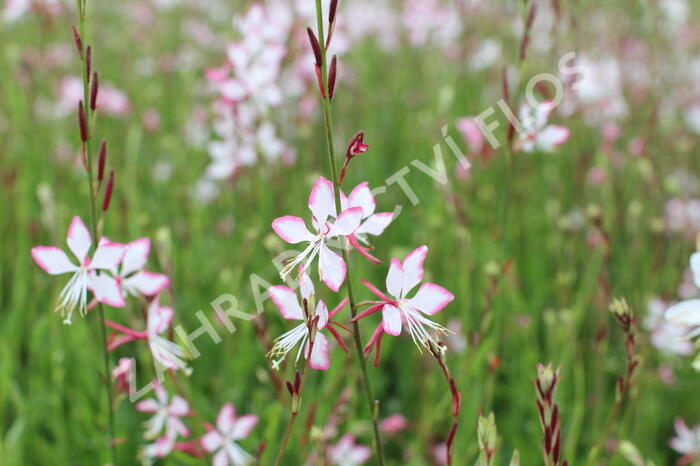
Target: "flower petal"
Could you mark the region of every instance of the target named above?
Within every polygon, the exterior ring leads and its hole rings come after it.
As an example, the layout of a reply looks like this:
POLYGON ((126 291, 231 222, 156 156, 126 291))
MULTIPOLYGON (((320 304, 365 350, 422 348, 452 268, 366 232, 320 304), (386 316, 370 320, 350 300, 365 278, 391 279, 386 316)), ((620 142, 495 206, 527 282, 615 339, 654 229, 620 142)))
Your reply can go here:
POLYGON ((313 282, 306 271, 302 271, 300 275, 299 282, 299 286, 301 294, 302 299, 309 299, 315 292, 313 282))
POLYGON ((236 419, 235 409, 233 403, 225 403, 222 407, 217 417, 216 424, 218 430, 225 435, 229 433, 233 427, 236 419))
POLYGON ((151 243, 149 238, 140 238, 127 244, 121 265, 121 271, 120 275, 124 277, 134 272, 142 269, 146 264, 149 253, 150 253, 151 243))
POLYGON ((376 236, 381 235, 383 232, 393 219, 393 212, 381 212, 373 215, 366 219, 355 232, 355 234, 360 234, 364 233, 376 236))
POLYGON ((212 465, 213 466, 229 466, 228 454, 227 453, 226 449, 222 449, 216 453, 213 458, 212 465))
POLYGON ((157 411, 160 406, 156 400, 151 398, 141 401, 136 404, 136 409, 141 412, 149 413, 153 413, 157 411))
POLYGON ((319 316, 318 326, 318 330, 322 330, 327 324, 329 319, 329 315, 327 307, 323 300, 319 300, 315 312, 315 316, 319 316))
POLYGON ((679 324, 691 326, 695 326, 700 325, 700 299, 692 299, 690 300, 682 301, 670 307, 666 310, 665 316, 666 320, 679 324))
POLYGON ((404 270, 402 265, 396 258, 392 258, 386 280, 386 287, 389 294, 396 298, 401 298, 405 280, 404 277, 404 270))
POLYGON ((273 230, 285 241, 291 244, 295 244, 306 241, 307 242, 313 241, 314 236, 307 228, 303 219, 293 216, 284 216, 275 219, 272 223, 273 230))
POLYGON ((329 237, 342 236, 346 236, 351 234, 359 227, 362 220, 363 212, 361 207, 352 207, 342 212, 341 212, 337 219, 334 223, 327 235, 329 237))
POLYGON ((335 217, 336 213, 334 199, 333 185, 329 180, 323 177, 319 177, 311 191, 308 202, 309 208, 313 214, 317 225, 323 226, 329 216, 335 217))
POLYGON ((67 242, 70 249, 81 264, 84 262, 92 242, 90 233, 80 217, 74 216, 68 229, 67 242))
POLYGON ((385 304, 382 310, 382 322, 384 331, 392 335, 397 336, 401 334, 402 323, 401 314, 398 308, 394 306, 389 304, 385 304))
POLYGON ((217 430, 211 430, 201 437, 200 442, 202 446, 206 451, 211 453, 219 448, 223 444, 223 439, 221 435, 217 430))
POLYGON ((151 271, 142 270, 131 276, 122 280, 122 282, 127 289, 134 289, 136 290, 145 296, 155 296, 170 285, 170 280, 166 275, 150 272, 151 271))
POLYGON ((692 272, 695 285, 700 289, 700 252, 695 252, 697 253, 692 254, 690 260, 690 267, 692 272))
POLYGON ((376 207, 376 203, 368 184, 368 182, 363 182, 356 186, 351 192, 348 198, 348 207, 361 207, 363 212, 363 218, 370 217, 374 212, 376 207))
POLYGON ((52 275, 60 274, 75 271, 79 268, 72 263, 71 263, 64 251, 56 247, 48 246, 40 246, 32 248, 31 253, 32 257, 37 264, 48 273, 52 275))
POLYGON ((346 271, 346 266, 344 261, 341 256, 332 251, 324 244, 320 246, 319 261, 319 274, 322 281, 332 290, 336 292, 339 290, 345 279, 346 271))
POLYGON ((537 142, 543 149, 548 150, 564 143, 569 137, 570 133, 569 129, 563 126, 555 125, 550 125, 537 134, 537 142))
POLYGON ((239 440, 247 437, 258 422, 258 416, 250 414, 241 416, 235 420, 233 428, 231 432, 231 438, 234 440, 239 440))
POLYGON ((269 292, 271 298, 278 308, 283 317, 290 320, 304 320, 304 315, 303 310, 300 305, 296 294, 293 290, 286 286, 278 285, 270 287, 269 292))
POLYGON ((407 302, 409 306, 429 315, 433 315, 441 310, 454 299, 454 295, 444 288, 438 285, 429 282, 422 285, 414 297, 407 302))
MULTIPOLYGON (((308 358, 309 364, 310 367, 317 370, 327 370, 330 365, 328 354, 328 340, 321 332, 317 332, 316 335, 310 358, 308 358)), ((308 348, 309 344, 307 343, 305 352, 308 356, 308 348)))
POLYGON ((189 412, 189 405, 187 401, 183 397, 179 395, 175 395, 172 399, 169 408, 170 413, 175 416, 179 417, 186 416, 189 412))
POLYGON ((174 313, 171 307, 160 307, 159 298, 154 299, 149 308, 147 319, 147 328, 149 336, 153 336, 164 332, 170 326, 174 313))
POLYGON ((403 290, 404 296, 423 279, 423 263, 428 252, 427 246, 423 245, 407 255, 402 264, 404 269, 405 281, 403 290))
POLYGON ((106 243, 104 244, 100 244, 97 248, 90 263, 90 269, 97 270, 111 270, 119 264, 123 256, 126 249, 125 245, 117 243, 106 243))
POLYGON ((99 275, 92 273, 88 277, 88 286, 95 296, 98 301, 113 307, 125 307, 125 302, 124 297, 120 286, 116 279, 109 275, 105 274, 99 275))

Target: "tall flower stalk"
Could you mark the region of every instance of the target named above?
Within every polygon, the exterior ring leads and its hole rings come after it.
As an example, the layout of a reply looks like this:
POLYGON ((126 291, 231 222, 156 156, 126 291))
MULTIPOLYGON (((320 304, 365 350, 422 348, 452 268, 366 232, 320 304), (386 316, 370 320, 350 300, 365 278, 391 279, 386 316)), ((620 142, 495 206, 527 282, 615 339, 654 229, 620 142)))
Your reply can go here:
MULTIPOLYGON (((328 157, 336 210, 341 212, 341 200, 338 182, 338 172, 336 158, 331 107, 331 102, 335 80, 335 56, 332 64, 333 72, 330 78, 332 83, 329 87, 329 81, 326 37, 324 33, 324 24, 321 0, 316 0, 317 29, 319 50, 314 51, 320 61, 317 65, 317 75, 320 70, 319 83, 321 90, 324 119, 324 127, 326 136, 328 157)), ((354 346, 362 376, 364 389, 373 424, 374 444, 375 454, 378 464, 383 465, 384 461, 383 447, 378 422, 378 405, 374 399, 365 359, 359 325, 354 319, 352 323, 354 346)), ((347 245, 344 241, 342 247, 342 256, 347 268, 346 275, 346 287, 352 318, 357 316, 357 308, 352 285, 352 276, 347 245)), ((328 38, 330 42, 335 24, 335 16, 338 0, 333 0, 330 7, 328 38)))
MULTIPOLYGON (((98 90, 98 79, 96 71, 91 78, 92 53, 90 45, 83 51, 84 41, 86 37, 85 26, 87 11, 87 0, 76 0, 78 19, 78 31, 73 30, 81 60, 83 88, 83 97, 78 112, 79 124, 81 135, 81 152, 88 176, 90 203, 90 227, 94 241, 94 247, 97 248, 100 236, 96 202, 97 192, 101 184, 104 172, 104 160, 107 150, 101 149, 98 178, 98 185, 94 182, 93 161, 91 146, 92 134, 98 90)), ((104 309, 102 303, 97 303, 97 310, 99 320, 101 343, 103 354, 105 394, 106 407, 108 414, 108 438, 112 464, 117 464, 116 446, 114 442, 116 425, 115 413, 112 408, 113 390, 110 375, 110 358, 107 346, 107 335, 104 314, 104 309)), ((106 186, 102 208, 102 212, 106 211, 110 203, 114 175, 112 170, 106 186)))

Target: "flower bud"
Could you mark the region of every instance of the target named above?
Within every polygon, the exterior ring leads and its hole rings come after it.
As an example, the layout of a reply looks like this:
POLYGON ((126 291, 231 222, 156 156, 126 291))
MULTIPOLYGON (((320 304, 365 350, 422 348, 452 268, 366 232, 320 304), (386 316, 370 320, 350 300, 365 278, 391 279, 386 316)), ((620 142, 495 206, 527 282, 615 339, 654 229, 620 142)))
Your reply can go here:
POLYGON ((104 198, 102 207, 102 211, 105 212, 108 210, 111 200, 113 188, 114 180, 114 169, 111 169, 110 171, 108 180, 105 189, 104 198))
POLYGON ((84 106, 82 99, 78 105, 78 119, 81 141, 83 142, 87 141, 88 137, 88 133, 87 124, 84 106))
POLYGON ((330 100, 333 98, 337 72, 337 59, 336 55, 333 55, 329 71, 329 80, 328 85, 329 90, 328 92, 330 100))
POLYGON ((98 90, 99 86, 98 73, 94 71, 93 76, 90 97, 90 108, 93 112, 96 108, 97 104, 98 90))
POLYGON ((78 52, 81 60, 83 60, 83 46, 81 38, 75 26, 74 25, 72 29, 73 31, 73 36, 76 46, 78 52))
POLYGON ((322 67, 322 54, 320 45, 313 31, 310 27, 307 27, 307 32, 312 50, 315 58, 315 63, 317 67, 322 67))
POLYGON ((104 172, 106 161, 106 141, 103 139, 100 146, 98 160, 98 170, 97 174, 98 186, 102 183, 104 176, 104 172))
POLYGON ((86 65, 88 83, 90 81, 91 71, 92 60, 91 57, 91 47, 89 44, 86 49, 86 59, 85 57, 86 65))

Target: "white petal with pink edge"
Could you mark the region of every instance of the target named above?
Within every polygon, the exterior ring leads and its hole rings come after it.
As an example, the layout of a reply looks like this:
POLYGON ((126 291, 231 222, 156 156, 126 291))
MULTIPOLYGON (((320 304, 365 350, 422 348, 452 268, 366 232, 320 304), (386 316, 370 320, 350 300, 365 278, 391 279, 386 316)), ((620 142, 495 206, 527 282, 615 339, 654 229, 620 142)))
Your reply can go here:
POLYGON ((308 230, 303 219, 293 216, 284 216, 275 219, 272 223, 273 230, 285 241, 291 244, 295 244, 306 241, 311 241, 314 239, 314 235, 308 230))
POLYGON ((329 319, 329 315, 327 307, 324 301, 320 300, 317 305, 315 312, 315 316, 320 317, 317 325, 318 330, 322 330, 327 324, 329 319))
POLYGON ((546 149, 550 149, 554 147, 562 144, 568 139, 570 134, 569 129, 563 126, 551 125, 545 128, 538 134, 537 141, 539 145, 546 149))
POLYGON ((329 216, 335 217, 336 213, 334 200, 333 185, 329 180, 323 177, 319 177, 312 189, 309 197, 308 204, 309 208, 313 214, 318 225, 322 226, 325 223, 329 216))
POLYGON ((165 275, 143 270, 133 275, 122 280, 123 287, 130 292, 134 290, 146 296, 154 296, 158 294, 163 290, 169 286, 170 282, 169 278, 165 275))
MULTIPOLYGON (((317 331, 315 338, 314 344, 309 358, 308 359, 310 367, 317 370, 327 370, 330 365, 328 354, 328 339, 321 333, 317 331)), ((308 354, 308 344, 304 352, 308 354)))
POLYGON ((362 207, 351 207, 340 214, 328 233, 327 237, 344 236, 352 234, 359 227, 362 220, 362 207))
POLYGON ((303 310, 299 304, 296 293, 291 289, 285 286, 279 285, 270 287, 269 292, 271 298, 284 318, 292 320, 303 320, 304 318, 303 310))
POLYGON ((401 314, 400 310, 396 307, 389 304, 385 304, 382 309, 382 322, 384 331, 392 335, 396 336, 400 335, 402 327, 402 323, 401 314))
POLYGON ((404 296, 423 279, 423 264, 428 251, 428 247, 424 245, 419 247, 407 255, 402 264, 404 269, 405 281, 403 290, 404 296))
POLYGON ((121 275, 126 276, 143 268, 147 261, 151 246, 150 238, 141 238, 126 244, 126 248, 121 265, 121 275))
MULTIPOLYGON (((212 462, 212 466, 229 466, 228 455, 226 449, 222 449, 216 453, 213 458, 212 462)), ((238 466, 233 463, 232 464, 234 466, 238 466)))
POLYGON ((112 276, 105 274, 98 275, 91 273, 88 277, 88 286, 95 296, 98 301, 112 307, 125 307, 125 302, 121 288, 116 280, 112 276))
POLYGON ((156 412, 160 407, 159 403, 154 399, 151 398, 141 401, 136 404, 136 409, 141 412, 150 413, 156 412))
POLYGON ((402 265, 396 258, 392 258, 386 280, 386 287, 389 294, 398 299, 402 297, 405 279, 404 278, 404 270, 402 265))
POLYGON ((223 444, 223 439, 221 435, 217 430, 211 430, 201 437, 200 442, 202 446, 206 451, 211 453, 219 448, 223 444))
POLYGON ((315 293, 313 282, 306 271, 301 272, 299 279, 299 286, 301 294, 302 299, 309 299, 311 295, 315 293))
POLYGON ((363 211, 363 218, 366 218, 370 216, 374 213, 376 207, 376 203, 368 184, 368 182, 363 182, 356 186, 351 192, 348 198, 348 205, 351 207, 361 207, 363 211))
POLYGON ((218 430, 223 433, 229 433, 233 427, 236 419, 235 409, 232 403, 226 403, 221 409, 217 416, 216 425, 218 430))
POLYGON ((175 395, 172 399, 169 409, 171 414, 178 417, 185 416, 189 413, 189 405, 187 401, 183 397, 179 395, 175 395))
POLYGON ((454 299, 454 295, 443 287, 432 283, 424 283, 420 288, 414 297, 407 302, 409 306, 422 312, 429 315, 435 314, 441 310, 454 299))
POLYGON ((32 248, 31 253, 33 259, 43 270, 52 275, 61 274, 75 271, 79 268, 71 262, 64 251, 56 247, 48 246, 40 246, 32 248))
POLYGON ((230 434, 233 440, 239 440, 247 437, 258 422, 258 416, 249 414, 241 416, 235 420, 233 428, 230 434))
POLYGON ((381 235, 386 228, 390 224, 393 219, 393 212, 381 212, 373 215, 366 219, 362 224, 355 232, 356 234, 360 234, 364 233, 376 236, 381 235))
POLYGON ((117 243, 108 243, 106 244, 99 245, 92 258, 89 268, 97 270, 111 270, 119 264, 123 256, 126 249, 125 245, 117 243))
POLYGON ((79 216, 74 216, 68 229, 67 242, 70 249, 82 265, 86 257, 91 245, 91 236, 89 231, 79 216))
POLYGON ((332 251, 324 244, 320 246, 319 261, 319 274, 322 281, 332 290, 336 292, 339 290, 345 279, 346 271, 346 266, 344 261, 341 256, 332 251))

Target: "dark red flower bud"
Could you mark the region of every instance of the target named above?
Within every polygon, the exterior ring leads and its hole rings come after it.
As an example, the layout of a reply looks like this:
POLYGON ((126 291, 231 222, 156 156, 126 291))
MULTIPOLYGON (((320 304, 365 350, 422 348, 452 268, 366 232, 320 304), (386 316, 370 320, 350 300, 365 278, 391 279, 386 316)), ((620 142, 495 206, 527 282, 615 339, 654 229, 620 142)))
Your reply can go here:
POLYGON ((335 21, 336 11, 337 13, 338 0, 331 0, 328 19, 329 24, 333 24, 335 21))
POLYGON ((81 99, 78 106, 78 120, 80 133, 81 141, 85 142, 88 138, 88 133, 87 124, 84 106, 81 99))
POLYGON ((75 26, 74 25, 72 29, 73 31, 73 35, 77 50, 79 54, 81 61, 83 58, 83 46, 81 38, 75 26))
POLYGON ((108 180, 105 189, 104 198, 102 207, 102 211, 105 212, 108 210, 111 200, 113 188, 114 180, 114 169, 111 169, 110 171, 108 180))
POLYGON ((104 172, 106 161, 106 141, 103 139, 100 146, 98 160, 98 171, 97 175, 98 185, 101 185, 104 177, 104 172))
POLYGON ((316 66, 320 68, 322 65, 322 54, 320 45, 314 33, 310 27, 307 27, 307 32, 312 50, 314 54, 316 66))
POLYGON ((94 71, 93 76, 90 97, 90 107, 93 112, 96 108, 97 104, 97 100, 99 88, 99 84, 98 73, 94 71))
POLYGON ((287 381, 286 384, 286 386, 290 395, 290 396, 294 396, 295 394, 294 388, 291 382, 287 381))
POLYGON ((86 57, 85 62, 86 60, 87 76, 88 81, 89 83, 92 68, 91 67, 92 63, 91 56, 91 47, 89 44, 86 49, 86 57))
POLYGON ((337 69, 337 59, 336 55, 333 55, 329 71, 329 80, 328 84, 329 90, 329 96, 331 100, 334 95, 334 90, 336 81, 337 69))
POLYGON ((298 393, 300 388, 301 382, 301 375, 299 371, 298 370, 295 372, 294 387, 295 393, 298 393))

